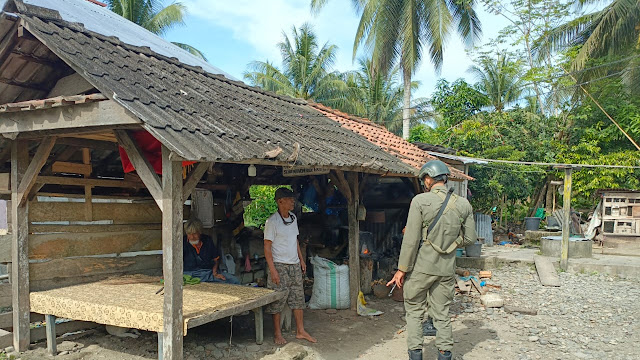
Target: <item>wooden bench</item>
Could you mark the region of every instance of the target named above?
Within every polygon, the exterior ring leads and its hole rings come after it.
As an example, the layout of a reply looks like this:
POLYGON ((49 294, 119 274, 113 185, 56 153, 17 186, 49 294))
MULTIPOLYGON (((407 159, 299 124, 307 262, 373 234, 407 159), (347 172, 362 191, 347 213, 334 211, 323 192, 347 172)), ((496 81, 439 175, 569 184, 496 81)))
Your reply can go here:
MULTIPOLYGON (((160 278, 145 277, 144 281, 138 280, 115 279, 30 293, 31 312, 45 314, 48 352, 52 355, 56 355, 55 318, 62 318, 94 322, 101 324, 158 332, 158 341, 159 359, 162 359, 163 296, 160 278)), ((183 292, 183 316, 185 337, 188 329, 250 310, 255 313, 256 344, 262 344, 264 339, 263 330, 263 306, 283 298, 283 293, 261 288, 214 283, 202 283, 194 285, 185 285, 183 292)))

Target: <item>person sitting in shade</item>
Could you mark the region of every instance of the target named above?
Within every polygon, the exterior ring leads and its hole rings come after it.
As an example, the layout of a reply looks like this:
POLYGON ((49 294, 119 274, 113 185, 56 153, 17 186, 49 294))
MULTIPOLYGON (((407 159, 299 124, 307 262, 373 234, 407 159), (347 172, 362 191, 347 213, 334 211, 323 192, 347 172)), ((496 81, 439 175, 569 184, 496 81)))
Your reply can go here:
POLYGON ((203 228, 202 222, 198 219, 194 218, 187 221, 184 225, 184 230, 186 234, 183 240, 183 274, 199 278, 204 282, 212 282, 234 284, 240 284, 239 280, 234 276, 224 271, 220 271, 219 267, 221 254, 209 236, 202 234, 203 228))

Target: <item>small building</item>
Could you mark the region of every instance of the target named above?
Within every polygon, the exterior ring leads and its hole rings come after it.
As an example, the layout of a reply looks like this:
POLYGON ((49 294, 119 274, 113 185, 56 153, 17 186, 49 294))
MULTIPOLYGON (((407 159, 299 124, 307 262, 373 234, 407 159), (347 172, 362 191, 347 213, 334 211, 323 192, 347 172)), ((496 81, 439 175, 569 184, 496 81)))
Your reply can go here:
POLYGON ((601 199, 601 215, 602 221, 600 229, 600 233, 602 237, 603 248, 618 250, 613 252, 628 253, 628 251, 640 251, 640 190, 616 189, 603 189, 598 191, 598 194, 601 199))
MULTIPOLYGON (((457 155, 457 150, 439 145, 435 145, 419 142, 414 142, 413 144, 430 155, 446 163, 452 168, 459 170, 463 174, 469 177, 469 166, 472 164, 485 164, 488 162, 481 160, 457 155)), ((454 188, 455 193, 466 198, 468 193, 468 179, 464 179, 463 181, 454 182, 450 182, 450 186, 454 188)))

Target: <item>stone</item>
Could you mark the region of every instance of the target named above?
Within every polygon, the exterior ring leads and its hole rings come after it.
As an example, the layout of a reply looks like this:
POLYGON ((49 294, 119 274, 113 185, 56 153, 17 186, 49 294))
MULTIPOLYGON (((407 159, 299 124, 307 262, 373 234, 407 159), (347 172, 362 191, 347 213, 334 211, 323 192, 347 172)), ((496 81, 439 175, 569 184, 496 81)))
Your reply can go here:
POLYGON ((540 338, 539 342, 541 346, 542 345, 547 345, 549 343, 548 340, 544 339, 545 338, 540 338))
POLYGON ((69 352, 75 348, 77 344, 75 342, 67 341, 63 341, 58 344, 57 345, 57 350, 62 352, 65 351, 69 352))
POLYGON ((229 344, 225 342, 218 342, 220 343, 215 343, 215 346, 220 349, 225 349, 229 347, 229 344))
POLYGON ((211 343, 209 343, 205 345, 205 349, 210 350, 212 351, 216 349, 216 348, 215 344, 211 343))
POLYGON ((319 360, 323 359, 319 354, 312 349, 306 346, 294 343, 289 343, 284 346, 277 349, 275 353, 266 356, 261 359, 264 360, 295 360, 312 359, 319 360))
POLYGON ((531 342, 537 342, 539 339, 539 337, 537 336, 529 336, 528 340, 531 342))
POLYGON ((253 344, 254 345, 249 345, 246 347, 246 351, 249 352, 257 352, 261 350, 261 347, 259 345, 253 344))

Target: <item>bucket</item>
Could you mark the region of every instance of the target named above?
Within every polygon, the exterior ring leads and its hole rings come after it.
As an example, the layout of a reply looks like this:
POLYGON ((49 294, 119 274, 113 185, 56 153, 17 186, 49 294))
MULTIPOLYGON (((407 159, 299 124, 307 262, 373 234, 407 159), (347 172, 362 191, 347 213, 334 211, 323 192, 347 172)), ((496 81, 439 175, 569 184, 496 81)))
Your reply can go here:
POLYGON ((557 218, 554 216, 548 216, 547 219, 547 229, 561 230, 561 225, 557 218))
POLYGON ((456 248, 456 257, 462 257, 463 255, 463 250, 462 248, 458 248, 457 250, 456 248))
POLYGON ((540 224, 541 218, 537 217, 525 217, 524 221, 525 225, 525 230, 531 230, 535 231, 539 230, 539 226, 540 224))
POLYGON ((482 244, 478 243, 477 244, 473 244, 466 247, 465 248, 466 256, 469 257, 480 257, 481 255, 482 244))

